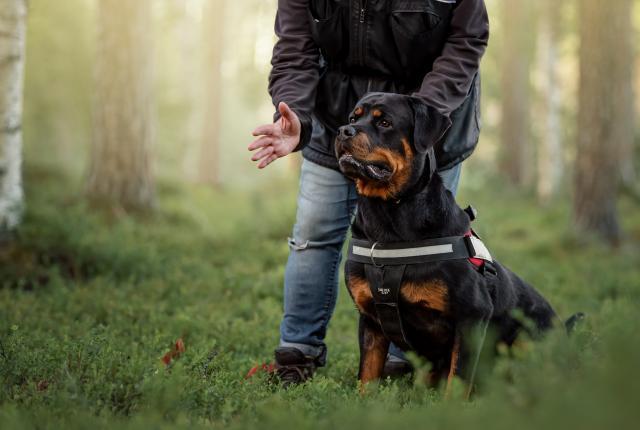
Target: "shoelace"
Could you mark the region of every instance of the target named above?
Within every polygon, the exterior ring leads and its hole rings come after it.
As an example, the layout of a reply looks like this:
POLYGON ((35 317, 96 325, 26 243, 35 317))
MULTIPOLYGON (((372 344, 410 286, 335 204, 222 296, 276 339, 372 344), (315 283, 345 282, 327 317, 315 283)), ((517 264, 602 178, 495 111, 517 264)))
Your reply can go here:
POLYGON ((313 369, 313 365, 312 364, 308 365, 288 365, 280 366, 277 370, 278 376, 282 382, 287 383, 300 383, 305 381, 312 376, 313 369))

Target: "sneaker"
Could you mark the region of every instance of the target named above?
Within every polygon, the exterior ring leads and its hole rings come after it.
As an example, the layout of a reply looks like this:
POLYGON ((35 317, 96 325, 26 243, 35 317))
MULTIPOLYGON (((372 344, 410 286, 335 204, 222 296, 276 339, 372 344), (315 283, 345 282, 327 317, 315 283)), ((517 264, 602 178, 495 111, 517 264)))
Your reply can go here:
POLYGON ((392 379, 399 379, 404 377, 408 375, 412 376, 414 372, 414 367, 409 361, 397 359, 387 359, 383 370, 382 377, 383 380, 388 377, 392 379))
POLYGON ((306 356, 298 349, 291 347, 280 347, 275 350, 275 373, 284 388, 303 383, 311 379, 316 369, 316 359, 312 357, 306 356))

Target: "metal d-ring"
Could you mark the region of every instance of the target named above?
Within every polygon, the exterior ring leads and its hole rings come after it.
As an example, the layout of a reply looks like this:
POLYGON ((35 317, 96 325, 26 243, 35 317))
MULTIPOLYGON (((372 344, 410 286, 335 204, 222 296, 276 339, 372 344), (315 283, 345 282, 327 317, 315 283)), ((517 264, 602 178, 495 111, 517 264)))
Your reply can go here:
POLYGON ((378 265, 375 261, 373 254, 375 248, 378 243, 379 242, 375 242, 372 246, 370 250, 370 258, 374 267, 381 268, 385 266, 383 265, 378 265))

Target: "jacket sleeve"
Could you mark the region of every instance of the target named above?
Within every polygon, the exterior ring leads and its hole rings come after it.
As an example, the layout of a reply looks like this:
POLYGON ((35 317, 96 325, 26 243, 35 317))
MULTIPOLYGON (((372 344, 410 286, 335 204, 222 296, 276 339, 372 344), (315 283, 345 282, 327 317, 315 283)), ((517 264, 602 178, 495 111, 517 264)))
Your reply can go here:
POLYGON ((489 20, 484 0, 460 0, 454 10, 450 26, 450 32, 441 55, 434 63, 432 70, 426 75, 418 92, 412 94, 421 98, 429 105, 434 107, 441 113, 448 116, 460 106, 466 98, 474 77, 479 69, 480 61, 486 49, 489 37, 489 20))
POLYGON ((269 78, 269 92, 276 110, 274 121, 280 117, 276 106, 281 102, 287 103, 298 116, 302 127, 300 142, 296 150, 302 149, 310 140, 312 128, 311 114, 314 108, 316 91, 319 79, 319 49, 312 39, 309 20, 307 11, 309 0, 278 0, 278 7, 275 23, 275 32, 278 39, 274 48, 271 62, 272 68, 269 78))

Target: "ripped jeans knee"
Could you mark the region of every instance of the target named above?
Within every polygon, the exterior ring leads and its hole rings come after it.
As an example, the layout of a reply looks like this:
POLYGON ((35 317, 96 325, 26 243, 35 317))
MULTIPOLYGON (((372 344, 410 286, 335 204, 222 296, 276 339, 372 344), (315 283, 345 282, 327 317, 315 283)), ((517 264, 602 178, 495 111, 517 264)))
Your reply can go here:
POLYGON ((321 237, 308 239, 304 236, 298 237, 287 237, 288 244, 290 251, 302 251, 310 249, 321 249, 333 251, 338 251, 342 248, 346 235, 329 235, 326 237, 321 237))
POLYGON ((301 251, 306 249, 309 247, 310 241, 308 240, 305 241, 297 240, 291 237, 288 237, 288 243, 290 250, 295 251, 301 251))

